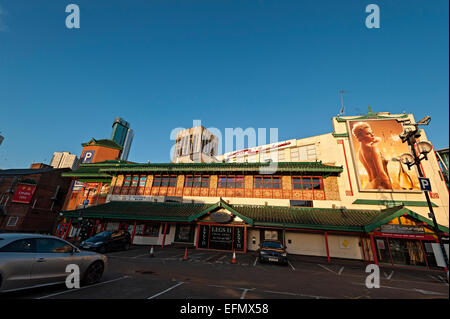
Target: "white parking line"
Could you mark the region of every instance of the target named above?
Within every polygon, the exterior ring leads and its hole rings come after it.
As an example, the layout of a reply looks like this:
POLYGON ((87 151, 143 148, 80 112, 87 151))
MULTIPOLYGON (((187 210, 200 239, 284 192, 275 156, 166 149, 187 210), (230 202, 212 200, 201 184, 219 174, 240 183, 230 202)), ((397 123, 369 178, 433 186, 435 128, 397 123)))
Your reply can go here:
POLYGON ((219 261, 220 261, 224 258, 228 256, 226 255, 223 256, 218 259, 216 260, 219 261))
POLYGON ((288 261, 288 263, 293 270, 295 271, 296 270, 293 265, 292 265, 290 261, 288 261))
POLYGON ((327 270, 328 271, 333 273, 336 274, 336 272, 320 264, 317 265, 327 270))
POLYGON ((244 290, 240 298, 241 299, 245 299, 245 296, 248 290, 249 292, 249 290, 252 291, 256 289, 254 288, 248 289, 246 288, 240 288, 244 290))
POLYGON ((258 260, 258 257, 256 257, 255 262, 254 260, 253 266, 255 266, 258 260))
MULTIPOLYGON (((146 253, 148 254, 144 254, 132 257, 131 258, 135 259, 136 258, 145 256, 149 256, 150 258, 150 253, 146 253)), ((155 253, 154 255, 156 255, 155 253)))
POLYGON ((286 292, 271 291, 265 290, 264 292, 275 294, 280 294, 284 295, 297 296, 313 298, 318 299, 331 299, 330 297, 320 296, 312 295, 302 294, 286 292))
POLYGON ((77 289, 73 289, 67 290, 61 292, 48 295, 37 298, 35 299, 42 299, 59 295, 70 292, 79 291, 86 288, 89 288, 105 284, 128 278, 130 278, 130 276, 124 276, 111 280, 107 281, 92 285, 82 287, 77 289))
POLYGON ((183 282, 179 282, 179 283, 159 293, 148 298, 146 299, 152 299, 158 297, 158 296, 163 294, 185 283, 183 282))
MULTIPOLYGON (((444 294, 436 292, 423 290, 422 289, 412 288, 405 288, 386 286, 381 286, 380 284, 380 288, 394 289, 399 290, 411 291, 415 291, 425 295, 444 295, 444 294)), ((352 284, 366 286, 365 284, 360 283, 352 282, 352 284)))
POLYGON ((389 281, 394 273, 394 271, 392 271, 388 276, 386 272, 383 272, 385 277, 386 277, 387 281, 388 279, 389 281))
POLYGON ((436 278, 434 275, 426 275, 431 278, 435 281, 441 282, 442 283, 446 285, 446 286, 450 286, 449 285, 444 278, 439 275, 438 274, 436 278))

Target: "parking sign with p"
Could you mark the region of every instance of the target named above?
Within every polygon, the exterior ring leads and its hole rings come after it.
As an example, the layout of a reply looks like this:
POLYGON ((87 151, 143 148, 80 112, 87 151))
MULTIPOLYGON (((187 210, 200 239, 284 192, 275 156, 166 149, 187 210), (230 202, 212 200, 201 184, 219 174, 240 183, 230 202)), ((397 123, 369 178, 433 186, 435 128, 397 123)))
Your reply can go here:
POLYGON ((419 177, 420 186, 422 191, 426 191, 431 192, 431 187, 430 180, 429 178, 419 177))
POLYGON ((93 150, 87 150, 89 151, 85 151, 84 155, 82 156, 81 163, 92 163, 92 162, 94 155, 95 151, 93 150))

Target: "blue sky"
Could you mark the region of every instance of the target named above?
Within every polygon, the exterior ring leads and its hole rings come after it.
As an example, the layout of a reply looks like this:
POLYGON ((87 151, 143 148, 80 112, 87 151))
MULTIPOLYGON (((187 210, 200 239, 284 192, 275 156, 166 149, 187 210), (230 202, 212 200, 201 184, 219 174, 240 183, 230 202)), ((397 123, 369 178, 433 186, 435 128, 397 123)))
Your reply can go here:
POLYGON ((176 127, 192 127, 193 120, 200 119, 205 127, 215 127, 224 132, 226 128, 279 128, 279 140, 307 137, 332 132, 331 120, 340 110, 339 89, 350 91, 345 95, 346 115, 366 114, 369 103, 374 112, 413 113, 417 119, 430 114, 432 121, 425 131, 436 148, 448 147, 449 83, 448 0, 423 1, 411 0, 388 1, 212 0, 112 0, 106 1, 80 0, 62 1, 0 0, 0 134, 6 137, 0 148, 0 169, 28 167, 31 162, 49 162, 53 152, 65 150, 80 155, 82 143, 94 138, 109 138, 114 117, 120 116, 130 123, 136 134, 128 160, 139 162, 168 162, 171 147, 170 132, 176 127), (79 5, 81 12, 81 28, 69 30, 65 26, 65 6, 71 3, 79 5), (381 29, 369 29, 365 27, 366 5, 376 3, 381 10, 381 29))

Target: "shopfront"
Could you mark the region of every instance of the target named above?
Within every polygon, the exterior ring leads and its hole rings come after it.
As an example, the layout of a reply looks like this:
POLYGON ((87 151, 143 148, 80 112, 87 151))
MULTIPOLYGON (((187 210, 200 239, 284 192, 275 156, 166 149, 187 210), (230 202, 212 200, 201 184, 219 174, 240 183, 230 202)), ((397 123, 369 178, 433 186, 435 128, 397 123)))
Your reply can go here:
POLYGON ((439 269, 436 261, 435 252, 436 248, 439 244, 435 235, 425 231, 425 227, 420 226, 400 225, 392 225, 388 224, 380 228, 385 232, 376 232, 373 234, 375 250, 377 255, 377 259, 380 264, 403 267, 425 267, 428 269, 439 269))
POLYGON ((231 250, 246 252, 246 230, 245 226, 232 226, 217 224, 199 224, 198 229, 199 227, 199 238, 197 244, 197 249, 207 249, 218 250, 233 251, 231 250))

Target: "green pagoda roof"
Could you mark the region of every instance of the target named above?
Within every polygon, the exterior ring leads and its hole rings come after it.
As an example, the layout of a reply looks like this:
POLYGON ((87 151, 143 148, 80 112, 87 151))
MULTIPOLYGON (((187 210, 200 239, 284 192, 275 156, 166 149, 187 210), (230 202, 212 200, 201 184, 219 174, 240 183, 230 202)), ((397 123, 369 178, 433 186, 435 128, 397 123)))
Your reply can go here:
POLYGON ((335 166, 322 164, 322 162, 284 162, 272 163, 262 162, 260 163, 165 163, 143 164, 124 164, 119 166, 100 169, 100 172, 113 174, 133 172, 191 172, 260 172, 265 170, 270 171, 273 167, 276 172, 314 173, 329 174, 333 173, 338 174, 342 172, 343 170, 342 166, 335 166))
MULTIPOLYGON (((231 205, 221 200, 215 204, 178 203, 164 202, 112 201, 108 203, 77 210, 63 212, 65 217, 77 217, 81 214, 86 218, 99 218, 118 219, 189 222, 197 221, 203 216, 219 208, 224 208, 245 221, 248 225, 257 226, 325 230, 330 230, 354 232, 370 232, 393 219, 406 214, 433 227, 433 222, 401 206, 380 210, 331 209, 244 205, 231 205)), ((447 227, 439 225, 440 229, 446 233, 450 232, 447 227)))
POLYGON ((93 138, 89 141, 89 142, 80 144, 84 147, 89 146, 99 146, 116 149, 122 150, 124 148, 114 141, 109 139, 103 139, 97 140, 93 138))

